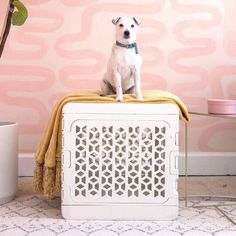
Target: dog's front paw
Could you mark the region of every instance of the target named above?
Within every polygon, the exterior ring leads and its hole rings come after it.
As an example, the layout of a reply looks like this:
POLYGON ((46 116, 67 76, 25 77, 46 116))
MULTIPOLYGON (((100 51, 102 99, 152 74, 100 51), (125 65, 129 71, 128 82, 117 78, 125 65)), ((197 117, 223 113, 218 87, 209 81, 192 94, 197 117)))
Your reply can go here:
POLYGON ((123 96, 117 96, 116 99, 116 101, 121 102, 123 101, 123 96))
POLYGON ((142 95, 138 95, 137 97, 136 95, 136 99, 140 101, 144 100, 143 99, 142 95))

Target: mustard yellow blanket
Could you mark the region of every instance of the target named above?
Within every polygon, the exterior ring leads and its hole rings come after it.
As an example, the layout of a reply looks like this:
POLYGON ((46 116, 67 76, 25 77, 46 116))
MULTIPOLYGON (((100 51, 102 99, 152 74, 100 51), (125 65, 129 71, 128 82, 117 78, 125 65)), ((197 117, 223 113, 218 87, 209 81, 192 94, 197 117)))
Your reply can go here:
MULTIPOLYGON (((61 186, 61 157, 62 145, 61 140, 62 132, 61 125, 62 117, 61 115, 63 106, 69 102, 83 102, 108 103, 115 103, 116 99, 115 95, 112 95, 104 97, 100 96, 98 91, 79 91, 81 92, 72 93, 68 94, 59 101, 51 115, 50 120, 40 143, 36 152, 36 164, 34 172, 34 176, 33 187, 35 192, 43 192, 44 196, 48 199, 50 199, 60 192, 61 186)), ((179 108, 180 119, 185 122, 188 122, 190 119, 187 109, 183 102, 176 96, 170 93, 164 91, 157 90, 149 91, 141 91, 144 99, 143 101, 136 101, 135 96, 130 94, 124 95, 124 103, 172 103, 176 104, 179 108)))

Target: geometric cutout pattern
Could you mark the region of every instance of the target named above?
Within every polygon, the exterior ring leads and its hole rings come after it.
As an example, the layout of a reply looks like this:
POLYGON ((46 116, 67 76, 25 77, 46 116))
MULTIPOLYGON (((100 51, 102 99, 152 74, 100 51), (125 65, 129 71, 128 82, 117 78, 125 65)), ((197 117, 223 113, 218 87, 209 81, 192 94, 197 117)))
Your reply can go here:
POLYGON ((148 198, 163 201, 168 197, 166 193, 166 174, 169 174, 166 165, 168 162, 167 158, 170 150, 166 149, 168 141, 168 128, 170 129, 167 123, 160 121, 152 123, 154 125, 139 123, 133 125, 117 122, 99 123, 96 121, 88 123, 79 121, 74 127, 75 133, 75 185, 74 196, 81 200, 82 199, 92 200, 105 199, 109 202, 117 201, 126 202, 136 200, 141 201, 148 198))

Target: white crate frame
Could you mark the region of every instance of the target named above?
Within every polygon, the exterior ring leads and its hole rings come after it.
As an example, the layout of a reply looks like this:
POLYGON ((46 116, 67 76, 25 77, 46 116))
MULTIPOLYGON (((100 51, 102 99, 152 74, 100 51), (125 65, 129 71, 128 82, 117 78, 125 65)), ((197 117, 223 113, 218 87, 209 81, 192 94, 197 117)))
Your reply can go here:
MULTIPOLYGON (((178 143, 179 121, 178 108, 172 104, 129 104, 77 103, 67 103, 63 109, 63 145, 62 168, 62 214, 67 219, 93 219, 110 220, 114 219, 127 220, 151 220, 172 219, 176 217, 178 213, 178 196, 177 189, 178 167, 178 143), (159 191, 155 197, 154 192, 157 188, 153 186, 159 182, 154 183, 154 161, 161 157, 154 158, 154 154, 148 153, 144 143, 149 143, 149 149, 153 151, 155 147, 155 139, 146 140, 144 132, 148 131, 151 138, 156 134, 155 130, 150 129, 154 127, 165 128, 166 134, 164 149, 164 182, 158 187, 165 192, 162 196, 159 191), (128 196, 128 192, 133 180, 129 181, 128 176, 132 170, 132 166, 127 155, 131 148, 139 154, 138 162, 139 174, 135 171, 131 172, 135 177, 139 178, 136 182, 138 193, 134 196, 128 196), (102 159, 102 154, 107 158, 103 152, 105 147, 102 143, 104 136, 103 131, 112 126, 116 133, 112 133, 111 158, 105 161, 112 163, 112 167, 105 173, 101 168, 106 168, 106 164, 102 159), (102 196, 102 174, 109 174, 112 180, 108 183, 111 193, 106 196, 102 196), (145 177, 149 187, 145 186, 147 195, 143 194, 141 185, 142 175, 139 173, 144 170, 143 176, 148 174, 145 173, 144 166, 149 171, 150 179, 145 177), (136 133, 137 148, 134 144, 127 143, 131 136, 129 133, 130 127, 139 127, 136 133), (115 142, 124 143, 122 147, 125 152, 115 152, 115 142), (118 179, 123 185, 119 194, 116 194, 115 187, 118 179), (85 171, 81 171, 78 161, 84 161, 85 171), (82 160, 78 146, 82 153, 86 153, 86 158, 82 160), (123 141, 119 136, 118 128, 121 128, 121 134, 124 136, 123 141), (115 159, 114 155, 124 158, 123 165, 119 158, 115 159), (96 152, 91 145, 90 141, 98 147, 96 152), (118 168, 123 168, 123 175, 119 173, 118 168), (88 172, 92 167, 90 179, 88 172), (94 194, 89 193, 89 186, 92 186, 90 191, 94 194), (80 144, 80 140, 84 141, 84 145, 80 144), (116 171, 119 177, 114 176, 116 171), (82 175, 85 181, 86 182, 82 182, 82 175), (147 157, 149 162, 145 163, 147 157), (82 127, 86 127, 83 132, 82 127), (77 163, 77 173, 75 169, 77 163), (81 192, 83 187, 85 192, 81 192), (88 150, 90 145, 91 151, 88 150), (114 134, 119 138, 115 138, 114 134), (99 177, 98 181, 95 177, 99 177), (76 191, 80 193, 76 195, 76 191)), ((130 153, 131 159, 134 158, 130 153)))

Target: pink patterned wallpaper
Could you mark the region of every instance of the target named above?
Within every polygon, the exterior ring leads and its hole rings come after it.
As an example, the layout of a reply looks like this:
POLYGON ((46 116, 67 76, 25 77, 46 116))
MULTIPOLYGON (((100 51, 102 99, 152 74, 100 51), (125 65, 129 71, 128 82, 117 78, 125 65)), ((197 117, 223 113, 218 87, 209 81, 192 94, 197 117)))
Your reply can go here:
MULTIPOLYGON (((188 105, 204 106, 207 98, 231 98, 236 99, 236 30, 235 26, 236 16, 234 10, 236 6, 236 0, 100 0, 23 0, 29 11, 29 19, 23 27, 12 27, 5 50, 4 54, 0 61, 0 120, 14 120, 20 123, 20 152, 34 152, 53 106, 64 93, 81 89, 99 89, 100 81, 105 71, 107 61, 114 39, 114 31, 111 18, 121 15, 135 16, 142 21, 138 35, 138 44, 143 58, 142 75, 142 88, 147 89, 161 89, 170 91, 178 95, 188 105)), ((190 151, 236 151, 236 147, 234 143, 236 139, 236 122, 206 118, 193 117, 190 128, 190 151)), ((1 9, 0 14, 4 14, 1 9)))

